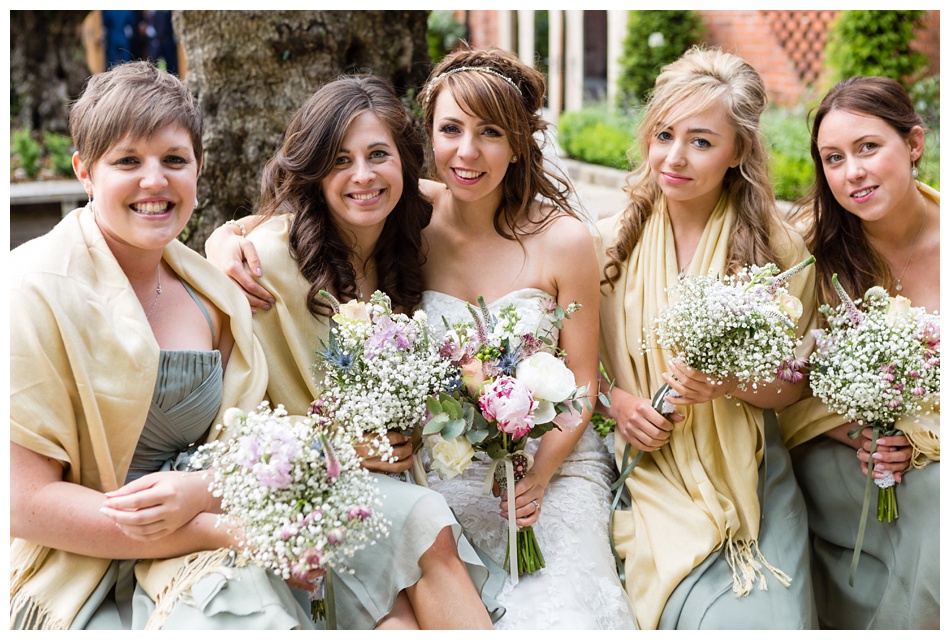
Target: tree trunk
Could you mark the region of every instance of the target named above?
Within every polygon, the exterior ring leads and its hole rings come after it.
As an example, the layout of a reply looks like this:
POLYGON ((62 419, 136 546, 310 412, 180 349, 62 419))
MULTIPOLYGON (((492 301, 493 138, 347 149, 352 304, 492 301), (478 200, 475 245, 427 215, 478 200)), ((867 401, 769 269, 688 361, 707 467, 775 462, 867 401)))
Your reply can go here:
POLYGON ((48 130, 68 135, 67 116, 67 104, 78 97, 86 80, 90 74, 81 37, 82 22, 89 11, 10 11, 10 54, 11 126, 18 128, 26 127, 34 131, 48 130))
POLYGON ((186 242, 200 252, 208 235, 227 219, 240 217, 254 211, 259 200, 261 169, 274 151, 293 114, 318 87, 344 73, 370 73, 389 79, 401 95, 422 85, 429 70, 426 35, 427 11, 174 11, 174 24, 188 64, 187 84, 200 100, 204 118, 204 161, 198 189, 199 205, 186 231, 186 242))

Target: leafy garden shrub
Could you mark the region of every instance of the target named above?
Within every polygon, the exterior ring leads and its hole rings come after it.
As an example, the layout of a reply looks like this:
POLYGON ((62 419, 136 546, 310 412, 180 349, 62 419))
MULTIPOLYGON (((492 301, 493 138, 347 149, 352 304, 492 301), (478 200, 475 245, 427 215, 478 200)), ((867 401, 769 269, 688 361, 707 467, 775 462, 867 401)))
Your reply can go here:
POLYGON ((11 130, 11 143, 10 147, 12 179, 25 179, 33 180, 47 178, 67 178, 73 176, 72 161, 73 148, 70 137, 50 132, 35 132, 25 128, 11 130))
POLYGON ((643 102, 647 94, 653 87, 661 67, 676 60, 693 45, 702 42, 704 29, 698 13, 688 10, 631 10, 629 14, 627 33, 623 43, 623 52, 620 59, 620 72, 618 82, 618 94, 621 108, 630 108, 643 102))
POLYGON ((55 175, 65 177, 73 176, 72 159, 72 155, 73 151, 71 137, 49 131, 43 133, 43 144, 49 159, 49 164, 55 175))
POLYGON ((30 179, 34 179, 38 174, 40 167, 39 162, 42 152, 42 148, 40 144, 34 137, 29 129, 18 129, 12 132, 11 139, 11 148, 12 158, 11 167, 17 167, 22 168, 30 179))
POLYGON ((427 37, 429 57, 434 63, 438 63, 466 35, 465 25, 455 19, 453 10, 434 10, 429 13, 427 24, 427 37))
POLYGON ((635 142, 637 120, 635 116, 627 116, 610 113, 604 104, 574 112, 566 112, 561 115, 558 128, 558 143, 569 156, 589 163, 601 165, 623 170, 627 170, 640 161, 635 142), (628 151, 632 151, 633 157, 628 157, 628 151))
POLYGON ((775 196, 779 200, 794 201, 806 195, 811 187, 814 179, 814 169, 810 153, 810 137, 805 114, 802 110, 791 110, 772 108, 763 113, 761 128, 764 136, 769 143, 770 159, 770 170, 775 196))
POLYGON ((925 55, 912 49, 910 45, 923 20, 924 10, 855 10, 841 12, 835 21, 829 34, 826 56, 829 86, 843 79, 857 75, 875 75, 888 77, 903 83, 907 89, 928 63, 925 55))

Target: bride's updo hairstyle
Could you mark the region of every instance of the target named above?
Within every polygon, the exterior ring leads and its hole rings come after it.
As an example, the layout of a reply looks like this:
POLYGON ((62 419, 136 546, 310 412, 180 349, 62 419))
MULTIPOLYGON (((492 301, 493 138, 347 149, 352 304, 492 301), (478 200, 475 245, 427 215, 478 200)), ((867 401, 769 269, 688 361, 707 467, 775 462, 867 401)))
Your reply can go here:
MULTIPOLYGON (((549 124, 540 117, 546 90, 544 76, 509 52, 496 48, 474 49, 463 47, 447 55, 435 68, 418 96, 424 115, 425 128, 431 140, 433 133, 435 105, 438 95, 447 90, 465 112, 505 130, 515 158, 509 165, 502 182, 503 194, 494 218, 495 229, 502 236, 511 239, 539 232, 551 222, 550 209, 541 208, 536 220, 532 215, 532 205, 536 198, 560 211, 576 216, 568 202, 571 188, 567 180, 545 168, 542 147, 543 134, 549 124)), ((433 166, 430 148, 429 165, 433 166)))
POLYGON ((768 169, 768 152, 759 130, 760 118, 768 102, 763 80, 751 65, 739 57, 714 48, 693 47, 676 61, 663 67, 647 102, 637 135, 643 161, 628 177, 624 190, 631 199, 624 213, 617 244, 608 249, 603 283, 613 287, 621 272, 621 267, 639 241, 644 225, 662 193, 648 161, 650 144, 657 133, 717 102, 724 106, 726 117, 737 132, 735 143, 741 162, 728 170, 724 178, 724 190, 731 198, 738 217, 730 242, 726 273, 735 273, 747 263, 764 264, 771 262, 783 268, 770 246, 770 235, 783 227, 776 207, 768 169))

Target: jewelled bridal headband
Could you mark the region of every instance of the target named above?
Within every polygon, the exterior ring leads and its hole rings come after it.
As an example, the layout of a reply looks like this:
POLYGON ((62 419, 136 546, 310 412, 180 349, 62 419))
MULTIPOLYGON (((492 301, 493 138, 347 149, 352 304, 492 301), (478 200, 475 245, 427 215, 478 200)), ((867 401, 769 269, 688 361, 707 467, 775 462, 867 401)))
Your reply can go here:
POLYGON ((468 71, 472 71, 490 74, 503 80, 509 84, 521 95, 523 95, 517 84, 510 78, 488 67, 461 66, 451 69, 440 74, 434 78, 428 85, 426 93, 426 103, 430 101, 433 86, 437 84, 441 79, 459 72, 468 71))

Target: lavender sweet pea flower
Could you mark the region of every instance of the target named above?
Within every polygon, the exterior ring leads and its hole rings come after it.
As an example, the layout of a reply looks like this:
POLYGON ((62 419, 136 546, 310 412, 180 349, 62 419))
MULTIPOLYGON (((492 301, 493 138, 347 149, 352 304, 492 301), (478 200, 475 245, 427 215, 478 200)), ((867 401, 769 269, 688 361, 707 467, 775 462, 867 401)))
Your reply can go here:
POLYGON ((390 318, 384 316, 377 322, 375 332, 365 341, 364 352, 364 356, 368 359, 372 359, 390 343, 395 343, 397 349, 402 350, 408 349, 411 345, 411 341, 403 328, 396 323, 390 318))

